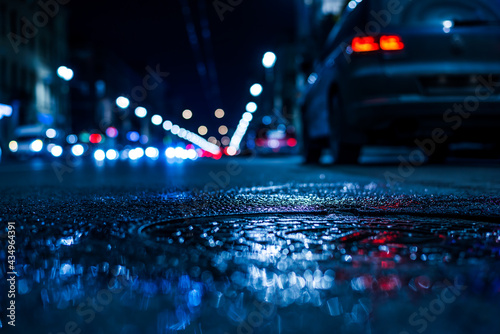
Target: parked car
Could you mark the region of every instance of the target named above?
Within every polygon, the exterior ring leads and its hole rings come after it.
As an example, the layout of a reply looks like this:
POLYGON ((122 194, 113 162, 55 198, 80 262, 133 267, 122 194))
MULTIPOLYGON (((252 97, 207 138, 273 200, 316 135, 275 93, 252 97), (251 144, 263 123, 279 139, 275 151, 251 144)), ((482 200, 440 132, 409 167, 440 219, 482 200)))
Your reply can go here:
POLYGON ((329 36, 322 55, 309 77, 302 104, 305 158, 307 162, 317 162, 325 145, 329 144, 336 163, 357 163, 362 146, 371 144, 416 145, 431 159, 444 159, 449 143, 460 141, 500 143, 500 20, 500 0, 358 0, 350 2, 329 36))

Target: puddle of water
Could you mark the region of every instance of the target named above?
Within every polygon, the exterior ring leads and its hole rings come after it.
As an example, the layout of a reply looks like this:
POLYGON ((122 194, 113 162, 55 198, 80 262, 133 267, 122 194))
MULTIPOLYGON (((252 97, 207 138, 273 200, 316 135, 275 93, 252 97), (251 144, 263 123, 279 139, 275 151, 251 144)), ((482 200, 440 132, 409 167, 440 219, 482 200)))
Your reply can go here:
POLYGON ((500 311, 498 296, 500 292, 500 229, 498 225, 453 219, 429 219, 405 217, 363 217, 351 215, 270 214, 264 215, 210 217, 171 221, 143 226, 135 240, 120 237, 111 242, 103 235, 101 240, 94 235, 67 236, 56 242, 40 241, 35 248, 26 247, 25 255, 32 265, 18 266, 20 299, 32 306, 38 327, 54 332, 62 332, 69 321, 84 332, 153 333, 325 333, 335 328, 337 333, 417 333, 424 321, 431 330, 459 333, 467 328, 467 318, 457 316, 469 305, 475 305, 486 313, 500 311), (430 320, 417 312, 442 294, 454 302, 445 304, 445 311, 429 316, 430 320), (416 311, 417 316, 409 320, 416 311))

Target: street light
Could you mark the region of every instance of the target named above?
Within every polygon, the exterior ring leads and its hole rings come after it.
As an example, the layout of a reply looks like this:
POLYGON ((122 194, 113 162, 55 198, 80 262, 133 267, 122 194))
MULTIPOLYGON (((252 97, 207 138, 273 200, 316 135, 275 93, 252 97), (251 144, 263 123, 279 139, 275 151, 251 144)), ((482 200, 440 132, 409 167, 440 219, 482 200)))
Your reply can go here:
POLYGON ((143 118, 147 116, 147 109, 146 109, 143 107, 137 107, 135 110, 135 115, 140 118, 143 118))
POLYGON ((252 96, 257 97, 261 95, 263 91, 263 89, 262 85, 255 83, 257 84, 252 85, 250 89, 250 92, 252 96))
POLYGON ((198 129, 198 133, 202 136, 206 135, 208 132, 208 130, 206 126, 200 126, 198 129))
POLYGON ((188 120, 192 118, 193 116, 193 114, 191 110, 187 109, 183 111, 182 116, 184 119, 188 120))
POLYGON ((251 122, 253 119, 253 115, 251 113, 247 112, 245 114, 244 112, 242 119, 248 122, 251 122))
POLYGON ((153 124, 158 126, 162 124, 163 122, 163 118, 159 115, 154 115, 151 119, 151 121, 153 124))
POLYGON ((219 127, 219 133, 222 135, 226 135, 228 133, 228 129, 227 126, 223 125, 219 127))
POLYGON ((116 99, 116 105, 122 109, 125 109, 129 107, 130 103, 129 99, 125 97, 121 96, 116 99))
POLYGON ((272 52, 266 52, 263 57, 262 62, 263 66, 268 69, 273 68, 276 62, 276 55, 272 52))
POLYGON ((61 78, 66 81, 68 81, 72 80, 74 76, 74 71, 69 68, 65 66, 60 66, 57 71, 57 75, 61 78))
POLYGON ((258 107, 256 103, 255 102, 251 102, 246 105, 246 111, 250 113, 254 113, 257 109, 258 107))
POLYGON ((173 123, 172 122, 167 120, 167 122, 166 120, 163 124, 163 128, 167 131, 173 130, 172 129, 173 127, 173 123))
POLYGON ((223 109, 217 109, 215 112, 215 116, 219 119, 223 118, 225 115, 225 113, 223 109))

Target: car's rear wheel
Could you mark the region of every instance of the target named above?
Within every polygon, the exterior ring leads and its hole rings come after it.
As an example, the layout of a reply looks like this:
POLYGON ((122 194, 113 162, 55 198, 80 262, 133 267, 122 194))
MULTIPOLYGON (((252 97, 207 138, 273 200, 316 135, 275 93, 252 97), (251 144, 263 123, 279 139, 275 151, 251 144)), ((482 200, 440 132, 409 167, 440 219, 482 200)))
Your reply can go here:
POLYGON ((330 124, 330 147, 333 158, 335 164, 357 164, 360 156, 362 146, 358 144, 354 144, 345 142, 345 127, 343 126, 342 111, 342 105, 339 97, 336 95, 332 97, 332 109, 329 114, 330 124))

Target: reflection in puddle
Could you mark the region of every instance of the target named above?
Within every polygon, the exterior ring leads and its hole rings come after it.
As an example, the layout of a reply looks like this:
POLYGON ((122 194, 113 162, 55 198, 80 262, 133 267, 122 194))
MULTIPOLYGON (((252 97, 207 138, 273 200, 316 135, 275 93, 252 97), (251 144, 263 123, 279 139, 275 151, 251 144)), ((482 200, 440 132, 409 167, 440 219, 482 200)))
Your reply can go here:
MULTIPOLYGON (((364 217, 345 215, 270 214, 266 215, 215 217, 178 220, 144 226, 139 231, 141 236, 99 231, 73 231, 57 239, 40 233, 36 242, 26 243, 20 259, 24 258, 25 265, 18 263, 18 291, 23 301, 32 306, 37 328, 55 332, 65 331, 65 325, 90 332, 143 333, 170 333, 180 331, 188 333, 324 333, 334 327, 337 333, 416 332, 407 318, 443 289, 468 287, 464 294, 454 305, 459 308, 468 303, 483 303, 485 308, 498 311, 498 302, 489 300, 500 293, 500 278, 498 266, 491 265, 500 259, 500 229, 498 225, 447 219, 432 219, 364 217), (380 315, 380 310, 389 307, 391 311, 380 315)), ((444 317, 434 325, 436 330, 450 321, 444 317)), ((447 311, 455 314, 454 306, 447 311)))

